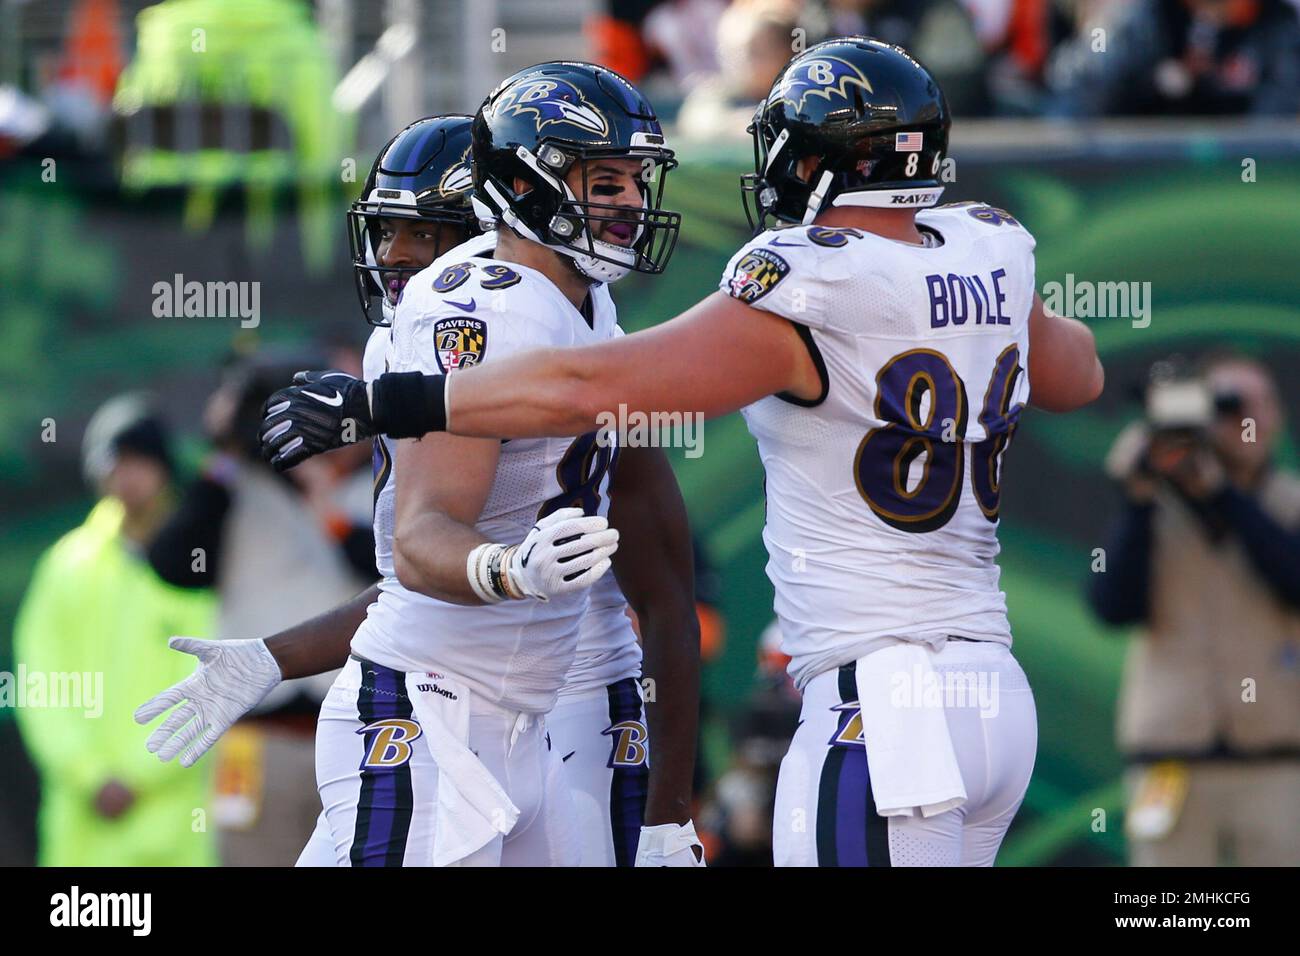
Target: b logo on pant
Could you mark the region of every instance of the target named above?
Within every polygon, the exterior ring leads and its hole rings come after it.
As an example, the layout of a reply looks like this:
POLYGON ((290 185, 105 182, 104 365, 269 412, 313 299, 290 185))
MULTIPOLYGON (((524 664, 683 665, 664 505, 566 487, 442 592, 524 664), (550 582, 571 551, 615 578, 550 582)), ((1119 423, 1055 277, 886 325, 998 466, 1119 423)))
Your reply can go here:
POLYGON ((366 756, 360 769, 390 769, 404 765, 412 756, 412 743, 422 735, 422 727, 412 719, 390 718, 373 722, 358 730, 357 734, 372 735, 366 756))
POLYGON ((833 706, 831 710, 839 714, 836 732, 828 742, 828 746, 839 747, 865 747, 865 737, 861 713, 858 700, 833 706))
POLYGON ((610 760, 608 766, 612 768, 623 767, 637 767, 646 765, 648 753, 647 747, 648 733, 644 724, 641 720, 629 719, 614 724, 601 733, 611 736, 613 745, 610 760))

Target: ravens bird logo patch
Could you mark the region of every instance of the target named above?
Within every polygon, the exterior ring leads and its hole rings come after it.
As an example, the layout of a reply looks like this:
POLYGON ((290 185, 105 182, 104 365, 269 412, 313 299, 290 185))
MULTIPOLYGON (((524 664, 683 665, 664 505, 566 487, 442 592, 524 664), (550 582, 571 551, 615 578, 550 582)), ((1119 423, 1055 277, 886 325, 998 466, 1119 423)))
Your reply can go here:
POLYGON ((485 355, 487 334, 486 322, 477 318, 465 317, 449 317, 438 321, 434 328, 437 363, 444 374, 459 369, 471 367, 481 362, 485 355))
POLYGON ((741 258, 734 268, 729 284, 729 294, 740 301, 751 304, 769 292, 790 272, 790 266, 781 256, 765 248, 758 248, 750 251, 741 258))

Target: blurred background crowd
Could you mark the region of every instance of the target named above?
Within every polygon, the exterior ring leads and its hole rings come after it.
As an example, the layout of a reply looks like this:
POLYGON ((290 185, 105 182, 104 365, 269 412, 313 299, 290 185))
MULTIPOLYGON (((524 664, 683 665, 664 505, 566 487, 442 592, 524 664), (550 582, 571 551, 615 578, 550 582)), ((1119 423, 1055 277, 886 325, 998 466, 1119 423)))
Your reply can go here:
MULTIPOLYGON (((344 449, 278 477, 259 461, 252 442, 261 399, 301 367, 357 369, 366 331, 353 292, 343 218, 381 144, 417 116, 474 108, 499 79, 532 62, 567 57, 602 61, 638 83, 667 120, 682 162, 666 194, 685 221, 671 281, 633 275, 616 289, 624 326, 633 330, 670 316, 708 290, 746 232, 735 185, 752 162, 744 126, 788 56, 831 35, 864 32, 905 45, 940 77, 955 112, 955 170, 945 200, 980 199, 1008 208, 1038 237, 1039 288, 1046 282, 1150 282, 1150 320, 1091 311, 1109 385, 1097 406, 1064 420, 1031 411, 1009 455, 1001 564, 1019 656, 1039 697, 1040 753, 1033 785, 1001 855, 1003 864, 1300 863, 1300 491, 1288 415, 1300 407, 1300 336, 1295 197, 1300 186, 1300 0, 162 0, 0 0, 0 366, 10 390, 0 410, 0 769, 0 864, 291 864, 319 812, 311 756, 315 709, 330 678, 284 685, 193 770, 157 762, 129 714, 150 695, 190 672, 192 659, 167 649, 168 636, 260 637, 335 605, 372 581, 369 446, 344 449), (159 306, 186 280, 255 284, 259 303, 249 315, 159 306), (35 675, 76 674, 103 690, 92 708, 20 703, 15 688, 35 675), (265 572, 311 553, 298 578, 265 572)), ((695 529, 705 677, 697 817, 714 865, 770 865, 771 804, 776 770, 798 717, 763 572, 761 468, 736 416, 709 424, 702 459, 675 461, 695 529)))

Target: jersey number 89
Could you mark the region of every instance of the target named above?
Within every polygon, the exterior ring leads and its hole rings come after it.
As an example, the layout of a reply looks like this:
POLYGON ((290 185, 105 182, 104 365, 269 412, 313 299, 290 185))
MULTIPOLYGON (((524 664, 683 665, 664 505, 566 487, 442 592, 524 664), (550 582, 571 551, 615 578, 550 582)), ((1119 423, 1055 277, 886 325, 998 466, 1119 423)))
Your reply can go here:
MULTIPOLYGON (((956 511, 964 482, 968 404, 966 385, 945 356, 931 349, 914 349, 889 359, 876 378, 875 417, 888 424, 870 430, 859 443, 854 462, 856 485, 865 502, 882 521, 899 530, 920 533, 944 527, 956 511), (908 487, 912 465, 923 453, 925 457, 920 476, 912 487, 908 487)), ((1001 455, 1015 431, 1023 405, 1010 403, 1021 370, 1018 346, 1011 344, 999 356, 988 385, 979 418, 987 437, 970 448, 972 489, 978 506, 989 522, 999 519, 1001 455)))

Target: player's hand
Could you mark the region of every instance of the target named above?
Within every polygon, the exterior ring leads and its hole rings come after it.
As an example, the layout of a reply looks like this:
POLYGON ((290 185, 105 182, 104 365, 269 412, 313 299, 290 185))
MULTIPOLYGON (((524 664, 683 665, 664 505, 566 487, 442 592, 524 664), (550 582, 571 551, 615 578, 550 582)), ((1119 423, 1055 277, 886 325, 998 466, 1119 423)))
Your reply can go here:
POLYGON ((264 405, 264 420, 259 434, 263 457, 278 470, 283 471, 316 454, 371 437, 375 434, 365 382, 341 371, 301 371, 294 376, 294 384, 273 393, 264 405))
POLYGON ((582 590, 597 581, 611 566, 611 557, 618 547, 618 530, 609 527, 606 518, 599 516, 588 516, 579 508, 571 507, 558 510, 540 520, 511 554, 506 569, 509 589, 543 601, 559 595, 582 590))
POLYGON ((641 828, 635 863, 635 867, 706 867, 702 842, 697 835, 692 820, 683 825, 667 824, 655 826, 645 826, 641 828))
POLYGON ((185 750, 180 760, 182 766, 191 767, 220 737, 228 728, 264 699, 282 680, 279 666, 263 640, 212 641, 186 637, 171 637, 169 647, 199 657, 199 665, 192 675, 154 697, 136 710, 134 716, 137 723, 145 724, 175 705, 181 704, 149 737, 145 747, 165 762, 185 750))

